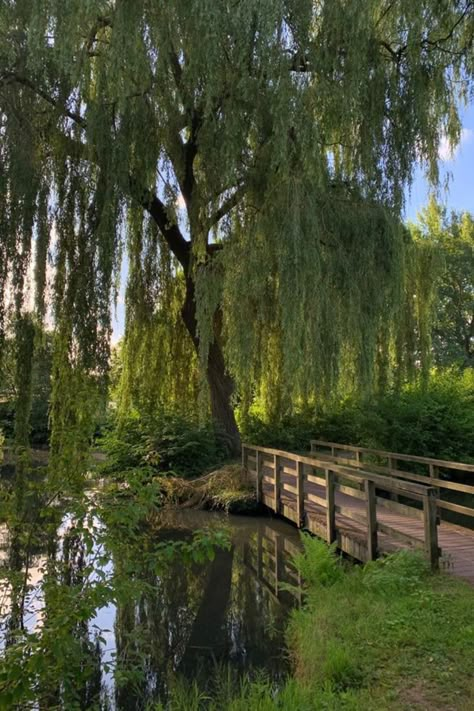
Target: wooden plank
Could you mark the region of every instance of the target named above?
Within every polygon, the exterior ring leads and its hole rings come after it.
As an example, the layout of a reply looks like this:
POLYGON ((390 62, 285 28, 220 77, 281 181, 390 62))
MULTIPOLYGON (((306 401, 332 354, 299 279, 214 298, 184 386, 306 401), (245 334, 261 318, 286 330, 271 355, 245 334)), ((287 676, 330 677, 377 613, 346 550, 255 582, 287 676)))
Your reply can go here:
POLYGON ((367 551, 369 560, 375 560, 377 556, 377 527, 376 504, 376 497, 375 484, 367 479, 365 485, 367 520, 367 551))
MULTIPOLYGON (((403 491, 410 492, 416 499, 416 495, 423 496, 425 491, 425 487, 415 483, 395 481, 389 480, 388 477, 379 476, 371 472, 361 470, 359 473, 359 480, 362 481, 367 478, 374 481, 378 487, 388 491, 403 492, 403 491)), ((290 459, 298 463, 298 466, 306 464, 312 467, 316 466, 325 470, 327 467, 327 462, 319 461, 313 458, 294 454, 275 449, 258 447, 257 450, 266 454, 279 455, 286 459, 290 459)), ((349 478, 354 476, 354 470, 348 469, 334 463, 330 469, 349 478)))
POLYGON ((347 486, 340 484, 335 484, 335 490, 339 492, 358 499, 365 501, 365 493, 359 489, 354 487, 347 486))
POLYGON ((298 523, 296 510, 284 504, 282 504, 281 510, 284 517, 287 518, 297 524, 298 523))
POLYGON ((257 488, 257 502, 261 503, 263 494, 263 470, 262 472, 263 464, 263 460, 262 453, 257 449, 257 459, 256 464, 257 476, 257 480, 256 484, 257 488))
MULTIPOLYGON (((282 467, 282 472, 287 475, 294 477, 298 476, 297 475, 297 472, 295 468, 290 468, 286 465, 282 467)), ((276 455, 279 456, 281 455, 276 455)))
POLYGON ((369 467, 374 471, 391 476, 402 478, 407 480, 421 483, 425 483, 429 486, 435 486, 464 493, 474 494, 474 486, 458 483, 436 478, 431 478, 428 476, 416 474, 396 469, 389 470, 389 468, 368 463, 363 466, 369 467))
POLYGON ((437 507, 441 508, 459 513, 467 516, 474 517, 474 509, 469 507, 442 500, 438 498, 437 501, 437 507))
POLYGON ((425 551, 433 571, 439 569, 439 554, 437 528, 437 490, 433 488, 427 491, 423 501, 424 521, 425 551))
POLYGON ((425 545, 424 541, 403 532, 385 523, 378 521, 377 524, 377 530, 385 534, 394 539, 418 548, 424 549, 425 545))
POLYGON ((336 504, 335 507, 335 511, 343 516, 348 519, 353 520, 359 523, 366 523, 366 516, 361 513, 349 507, 343 506, 336 504))
POLYGON ((298 494, 298 488, 289 484, 285 482, 281 485, 282 489, 297 496, 298 494))
POLYGON ((344 450, 369 454, 385 458, 391 457, 402 461, 430 464, 443 468, 470 472, 474 472, 474 465, 460 462, 455 462, 448 460, 442 460, 434 458, 424 457, 413 455, 409 455, 361 447, 357 447, 352 445, 346 445, 330 442, 325 442, 317 440, 311 440, 311 447, 313 444, 333 448, 337 448, 344 450))
POLYGON ((305 498, 309 501, 318 505, 324 508, 328 507, 327 506, 327 502, 326 499, 324 499, 315 495, 310 493, 306 493, 305 498))
POLYGON ((325 526, 310 515, 312 514, 309 512, 306 518, 307 522, 307 527, 311 533, 323 539, 323 540, 327 540, 326 535, 327 537, 327 531, 325 526))
POLYGON ((324 458, 324 461, 329 462, 333 462, 340 465, 344 466, 348 466, 356 469, 365 465, 359 462, 355 459, 343 457, 336 455, 323 454, 319 453, 315 453, 319 457, 324 458))
POLYGON ((318 477, 313 475, 307 474, 306 476, 306 480, 310 483, 317 484, 315 485, 321 486, 325 486, 325 480, 322 476, 318 477))
POLYGON ((410 506, 397 502, 379 497, 376 497, 377 504, 387 509, 396 513, 400 513, 404 516, 422 521, 424 519, 422 510, 418 509, 413 506, 410 506))
MULTIPOLYGON (((453 481, 448 481, 444 479, 431 478, 427 475, 419 474, 415 474, 397 469, 382 466, 378 464, 372 464, 372 462, 364 462, 363 464, 352 462, 352 466, 356 469, 362 467, 366 467, 372 471, 389 476, 394 476, 408 481, 412 481, 429 486, 438 486, 439 488, 448 489, 452 491, 458 491, 467 494, 474 494, 474 487, 467 484, 459 484, 453 481)), ((345 466, 351 464, 350 460, 331 456, 331 460, 345 466)))
POLYGON ((274 500, 272 495, 269 495, 263 492, 263 496, 261 502, 262 503, 269 508, 274 509, 274 500))

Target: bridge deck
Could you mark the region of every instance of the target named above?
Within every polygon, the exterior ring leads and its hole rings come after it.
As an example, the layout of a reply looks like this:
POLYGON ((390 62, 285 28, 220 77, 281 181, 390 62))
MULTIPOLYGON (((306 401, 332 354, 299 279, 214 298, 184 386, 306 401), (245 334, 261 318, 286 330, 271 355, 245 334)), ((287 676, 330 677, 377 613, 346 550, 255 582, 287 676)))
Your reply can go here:
MULTIPOLYGON (((441 565, 448 572, 465 579, 474 585, 474 531, 442 521, 438 528, 438 541, 442 551, 441 565)), ((423 535, 423 522, 408 518, 388 510, 379 510, 377 514, 378 520, 409 535, 422 539, 423 535)), ((338 527, 346 530, 356 537, 366 538, 366 528, 363 524, 336 513, 336 520, 338 527)), ((365 514, 365 502, 336 491, 336 505, 346 507, 361 515, 365 514)), ((379 533, 379 546, 385 552, 391 552, 404 547, 409 548, 409 544, 405 544, 386 535, 379 533)), ((313 514, 322 521, 325 521, 326 512, 324 508, 310 501, 305 501, 305 509, 309 516, 313 514)), ((326 488, 306 481, 305 491, 323 499, 326 495, 326 488)), ((296 496, 286 491, 281 498, 283 504, 296 511, 296 496)), ((292 477, 282 475, 282 483, 292 484, 292 477)), ((273 493, 270 485, 264 484, 264 493, 273 493)))
POLYGON ((463 579, 474 585, 474 530, 444 521, 436 523, 432 516, 436 516, 436 502, 431 514, 427 508, 427 496, 435 491, 420 484, 402 482, 398 491, 398 481, 365 471, 356 471, 336 464, 286 452, 245 445, 244 464, 247 471, 256 477, 259 494, 263 503, 284 517, 328 540, 335 540, 340 549, 362 561, 370 560, 377 553, 386 553, 401 549, 419 548, 445 571, 463 579), (333 484, 328 484, 327 471, 332 472, 333 484), (330 528, 330 510, 333 516, 333 529, 330 528), (366 486, 372 487, 372 500, 366 486), (334 530, 333 537, 329 539, 329 530, 334 530))

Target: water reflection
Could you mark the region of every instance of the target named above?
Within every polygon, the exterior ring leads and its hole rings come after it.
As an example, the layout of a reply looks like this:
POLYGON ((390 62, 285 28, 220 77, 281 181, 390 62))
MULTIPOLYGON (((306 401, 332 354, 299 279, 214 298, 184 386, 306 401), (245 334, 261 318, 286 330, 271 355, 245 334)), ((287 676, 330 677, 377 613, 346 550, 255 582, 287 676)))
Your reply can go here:
POLYGON ((12 643, 23 630, 32 633, 57 624, 58 602, 68 605, 68 589, 101 596, 90 582, 103 581, 109 594, 91 615, 74 617, 66 632, 72 646, 64 653, 85 660, 76 667, 74 678, 68 678, 66 668, 59 684, 56 680, 49 688, 43 675, 37 708, 63 708, 68 684, 75 690, 79 708, 142 709, 152 700, 165 700, 178 674, 205 684, 214 676, 216 666, 229 665, 236 675, 251 669, 263 669, 276 681, 288 672, 288 661, 285 654, 284 630, 289 608, 299 603, 298 577, 290 558, 299 548, 298 532, 288 524, 275 520, 221 515, 194 511, 163 511, 160 515, 160 526, 153 537, 146 536, 140 551, 134 546, 112 546, 107 550, 95 548, 84 535, 85 523, 66 515, 53 534, 50 526, 48 534, 37 537, 30 551, 21 536, 11 531, 3 537, 2 559, 4 568, 1 635, 3 647, 12 643), (196 529, 228 530, 232 542, 228 550, 218 549, 213 560, 186 564, 176 559, 157 571, 153 563, 153 548, 164 541, 190 541, 196 529))

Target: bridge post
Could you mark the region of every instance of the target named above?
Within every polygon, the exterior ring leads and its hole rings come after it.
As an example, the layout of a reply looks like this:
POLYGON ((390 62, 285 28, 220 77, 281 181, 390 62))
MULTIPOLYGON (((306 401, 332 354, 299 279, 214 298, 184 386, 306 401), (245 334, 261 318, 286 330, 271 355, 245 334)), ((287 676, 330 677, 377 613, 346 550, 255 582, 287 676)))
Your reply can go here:
POLYGON ((248 480, 247 463, 246 448, 244 444, 243 443, 241 450, 241 457, 242 475, 243 479, 247 482, 248 480))
POLYGON ((327 532, 327 541, 329 545, 335 541, 335 473, 326 468, 325 472, 326 486, 326 504, 327 508, 326 512, 327 532))
POLYGON ((297 461, 297 492, 296 496, 297 500, 296 502, 297 506, 297 524, 299 528, 303 527, 305 522, 304 503, 304 465, 301 461, 297 461))
POLYGON ((367 518, 367 540, 368 560, 375 560, 377 556, 378 541, 377 540, 377 528, 376 505, 376 492, 374 482, 367 479, 364 481, 364 485, 366 496, 367 518))
POLYGON ((257 502, 261 503, 263 498, 262 493, 263 495, 263 453, 257 449, 256 454, 256 467, 257 471, 256 474, 257 496, 257 502))
POLYGON ((275 512, 279 514, 280 508, 280 499, 281 493, 280 489, 281 479, 281 461, 279 455, 274 455, 274 492, 275 512))
POLYGON ((428 487, 426 493, 423 498, 424 528, 425 550, 426 555, 430 563, 431 568, 434 572, 439 569, 439 554, 437 524, 437 489, 433 487, 428 487))

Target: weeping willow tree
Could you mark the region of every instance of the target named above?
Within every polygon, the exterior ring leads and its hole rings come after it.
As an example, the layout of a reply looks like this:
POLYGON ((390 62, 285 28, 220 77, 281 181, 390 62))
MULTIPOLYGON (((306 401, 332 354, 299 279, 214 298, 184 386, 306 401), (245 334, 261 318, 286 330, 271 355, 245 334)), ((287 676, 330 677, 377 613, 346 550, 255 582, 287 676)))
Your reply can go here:
POLYGON ((197 363, 207 385, 211 415, 237 447, 239 438, 231 403, 237 382, 244 403, 251 397, 253 384, 269 373, 284 386, 280 397, 304 396, 316 386, 326 392, 343 379, 370 384, 385 323, 395 316, 404 294, 400 284, 405 258, 404 234, 398 219, 416 160, 424 162, 431 181, 436 182, 438 145, 443 135, 454 145, 461 134, 457 103, 472 94, 474 7, 469 0, 367 0, 361 3, 340 0, 76 0, 6 0, 0 4, 0 240, 0 333, 32 307, 29 292, 34 282, 36 316, 54 321, 56 334, 52 412, 53 443, 73 432, 72 449, 80 442, 92 387, 99 387, 108 368, 111 303, 116 295, 122 252, 128 261, 126 372, 131 393, 137 375, 146 380, 166 377, 170 388, 187 394, 197 363))

